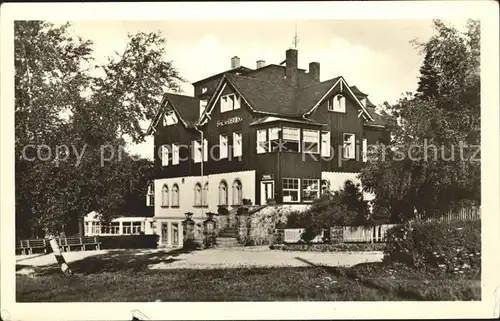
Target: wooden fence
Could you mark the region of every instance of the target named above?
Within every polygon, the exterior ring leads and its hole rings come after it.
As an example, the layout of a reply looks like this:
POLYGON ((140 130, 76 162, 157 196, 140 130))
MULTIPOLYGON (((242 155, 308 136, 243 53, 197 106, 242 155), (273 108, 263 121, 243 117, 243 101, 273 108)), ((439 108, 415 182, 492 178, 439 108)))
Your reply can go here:
POLYGON ((414 220, 416 222, 447 222, 460 221, 477 220, 481 220, 481 207, 468 207, 466 208, 462 208, 457 211, 450 211, 442 216, 429 218, 424 218, 418 214, 414 220))
POLYGON ((347 226, 343 227, 343 242, 348 243, 360 242, 363 243, 374 243, 383 242, 387 231, 395 225, 393 224, 384 224, 371 227, 353 227, 347 226))

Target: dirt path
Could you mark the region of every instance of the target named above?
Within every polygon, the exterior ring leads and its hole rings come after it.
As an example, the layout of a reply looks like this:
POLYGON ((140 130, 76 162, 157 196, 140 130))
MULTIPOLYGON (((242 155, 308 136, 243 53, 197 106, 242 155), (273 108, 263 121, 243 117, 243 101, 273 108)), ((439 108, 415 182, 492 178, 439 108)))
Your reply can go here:
MULTIPOLYGON (((350 266, 365 262, 376 262, 382 259, 382 252, 311 252, 271 250, 266 246, 258 247, 241 247, 213 249, 189 252, 185 253, 173 250, 158 249, 150 250, 110 250, 65 252, 64 256, 70 267, 72 262, 91 260, 98 260, 103 261, 112 257, 115 263, 126 265, 141 262, 150 269, 204 269, 250 267, 262 267, 307 266, 311 264, 329 266, 350 266)), ((21 256, 16 257, 16 264, 24 268, 35 267, 40 267, 57 264, 53 254, 45 255, 21 256)), ((18 273, 22 273, 23 269, 19 269, 18 273)))

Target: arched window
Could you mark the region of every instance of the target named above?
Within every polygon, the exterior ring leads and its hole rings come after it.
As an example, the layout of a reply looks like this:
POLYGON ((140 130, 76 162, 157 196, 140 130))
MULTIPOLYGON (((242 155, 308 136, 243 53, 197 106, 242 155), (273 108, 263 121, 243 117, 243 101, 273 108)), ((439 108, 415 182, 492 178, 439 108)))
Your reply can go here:
POLYGON ((174 184, 172 188, 172 202, 171 206, 179 206, 179 189, 177 184, 174 184))
POLYGON ((208 205, 208 183, 207 181, 204 185, 203 189, 202 200, 202 204, 204 205, 208 205))
POLYGON ((167 185, 165 183, 162 188, 162 206, 166 207, 169 206, 169 190, 167 185))
POLYGON ((154 184, 152 181, 148 186, 146 198, 146 206, 154 206, 154 184))
POLYGON ((196 206, 200 206, 202 201, 202 188, 200 183, 196 183, 194 193, 194 205, 196 206))
POLYGON ((235 180, 233 183, 232 190, 233 192, 232 197, 233 205, 241 205, 243 196, 242 195, 242 185, 240 180, 235 180))
POLYGON ((224 180, 220 182, 219 187, 219 205, 227 205, 228 203, 228 186, 227 184, 224 180))

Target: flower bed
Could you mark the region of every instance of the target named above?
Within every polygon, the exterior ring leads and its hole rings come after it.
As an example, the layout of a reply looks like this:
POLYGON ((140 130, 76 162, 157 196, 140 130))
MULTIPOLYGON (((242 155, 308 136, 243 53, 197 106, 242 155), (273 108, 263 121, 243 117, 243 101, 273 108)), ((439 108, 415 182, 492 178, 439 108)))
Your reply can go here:
POLYGON ((386 261, 396 262, 400 262, 416 268, 426 269, 435 273, 476 275, 480 273, 481 261, 481 232, 480 221, 458 221, 456 222, 445 222, 417 223, 397 226, 388 231, 386 246, 384 250, 384 257, 386 261))

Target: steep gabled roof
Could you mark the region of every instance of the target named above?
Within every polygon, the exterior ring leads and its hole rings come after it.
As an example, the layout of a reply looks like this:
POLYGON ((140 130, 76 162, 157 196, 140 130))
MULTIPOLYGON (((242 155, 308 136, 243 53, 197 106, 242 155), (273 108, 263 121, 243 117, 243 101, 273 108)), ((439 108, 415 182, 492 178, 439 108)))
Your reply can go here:
POLYGON ((364 96, 364 97, 368 96, 368 95, 364 93, 355 86, 352 86, 350 87, 353 92, 356 96, 364 96))
POLYGON ((167 101, 171 104, 173 108, 177 113, 180 118, 189 126, 193 125, 197 121, 199 117, 199 108, 200 100, 196 98, 184 95, 167 93, 163 96, 165 96, 167 101))
POLYGON ((295 105, 301 114, 304 114, 310 111, 313 107, 313 106, 317 105, 327 92, 339 81, 341 77, 336 77, 329 80, 318 83, 302 88, 298 89, 295 95, 295 105))
POLYGON ((366 126, 374 126, 379 127, 387 125, 387 120, 381 115, 376 112, 375 107, 372 103, 373 107, 368 107, 367 105, 367 109, 373 118, 375 120, 365 123, 366 126))
POLYGON ((292 87, 277 85, 271 82, 256 79, 242 76, 238 76, 227 74, 225 77, 243 96, 247 101, 252 109, 258 112, 289 115, 298 115, 293 107, 294 93, 295 89, 292 87))
POLYGON ((171 106, 174 111, 185 127, 193 127, 197 121, 199 117, 199 99, 194 98, 189 96, 170 93, 165 93, 159 108, 149 127, 146 132, 146 135, 150 135, 153 130, 156 126, 160 118, 164 111, 164 107, 171 106))
MULTIPOLYGON (((231 74, 225 74, 220 82, 216 93, 220 93, 226 81, 234 87, 248 104, 253 111, 268 114, 290 117, 301 117, 312 112, 332 89, 339 83, 343 84, 347 90, 357 102, 367 118, 372 121, 371 115, 352 92, 341 76, 322 82, 303 87, 298 88, 285 85, 280 81, 276 82, 266 81, 245 76, 238 76, 231 74)), ((206 114, 210 114, 218 97, 215 94, 210 101, 208 107, 206 114)))
POLYGON ((192 83, 193 85, 213 79, 214 79, 224 74, 239 73, 245 73, 251 71, 253 71, 253 69, 243 66, 241 66, 236 68, 227 70, 225 71, 211 76, 197 81, 192 83))

